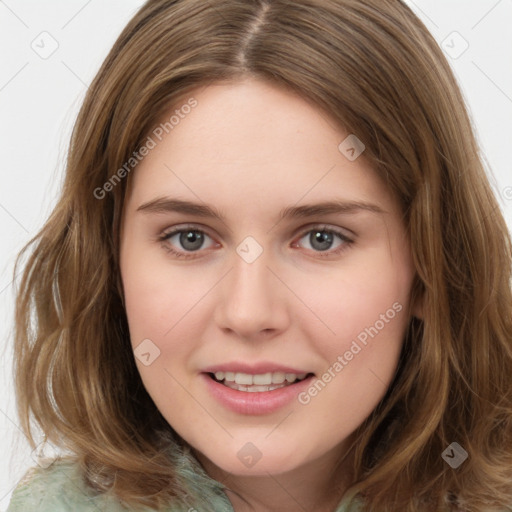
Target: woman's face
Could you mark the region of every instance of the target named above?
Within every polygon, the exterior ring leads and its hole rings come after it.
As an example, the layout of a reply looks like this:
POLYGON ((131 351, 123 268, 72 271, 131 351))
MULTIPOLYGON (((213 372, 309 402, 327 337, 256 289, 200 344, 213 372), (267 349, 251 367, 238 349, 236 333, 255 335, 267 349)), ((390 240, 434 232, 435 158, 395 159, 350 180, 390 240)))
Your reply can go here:
POLYGON ((154 143, 135 171, 125 206, 121 236, 121 269, 131 340, 141 378, 153 401, 175 431, 215 466, 237 475, 262 475, 290 471, 319 461, 334 461, 342 456, 351 433, 365 420, 385 394, 395 372, 409 315, 409 297, 414 271, 399 208, 359 151, 351 134, 342 132, 324 113, 296 95, 253 78, 235 83, 221 83, 196 90, 182 101, 193 108, 176 107, 162 118, 165 123, 179 109, 179 119, 150 135, 154 143))

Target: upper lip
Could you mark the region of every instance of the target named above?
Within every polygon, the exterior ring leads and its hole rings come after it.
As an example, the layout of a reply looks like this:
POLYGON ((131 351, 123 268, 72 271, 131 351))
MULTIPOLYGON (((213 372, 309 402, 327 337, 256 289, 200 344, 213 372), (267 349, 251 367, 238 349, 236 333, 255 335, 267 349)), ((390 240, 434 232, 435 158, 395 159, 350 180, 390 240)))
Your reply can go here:
POLYGON ((295 374, 312 373, 307 370, 304 370, 271 362, 248 363, 240 362, 230 362, 222 364, 212 365, 202 370, 206 373, 227 372, 254 374, 261 374, 279 372, 295 374))

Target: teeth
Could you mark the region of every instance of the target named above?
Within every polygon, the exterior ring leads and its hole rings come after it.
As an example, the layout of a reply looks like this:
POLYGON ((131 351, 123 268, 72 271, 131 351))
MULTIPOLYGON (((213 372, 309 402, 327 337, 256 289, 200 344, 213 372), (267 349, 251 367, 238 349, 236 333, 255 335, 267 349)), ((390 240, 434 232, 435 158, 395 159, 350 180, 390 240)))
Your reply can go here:
POLYGON ((262 374, 254 375, 252 378, 253 384, 258 385, 270 385, 272 382, 272 373, 265 373, 267 374, 262 374))
POLYGON ((234 382, 226 382, 225 380, 224 385, 230 388, 238 391, 253 392, 261 392, 272 391, 272 390, 284 387, 289 384, 268 385, 270 386, 259 385, 255 385, 249 386, 239 385, 234 382))
POLYGON ((239 372, 235 374, 235 383, 236 383, 240 385, 252 385, 253 383, 253 376, 249 374, 239 372))
POLYGON ((255 391, 266 391, 282 387, 298 380, 302 380, 306 377, 306 373, 297 374, 280 372, 268 372, 264 374, 259 374, 253 375, 240 372, 225 372, 219 371, 214 373, 217 381, 224 381, 224 384, 235 389, 252 392, 255 391), (250 385, 250 389, 247 388, 250 385), (266 389, 270 387, 272 389, 266 389))
POLYGON ((285 380, 285 373, 283 372, 276 372, 272 374, 272 383, 276 384, 280 384, 284 382, 285 380))

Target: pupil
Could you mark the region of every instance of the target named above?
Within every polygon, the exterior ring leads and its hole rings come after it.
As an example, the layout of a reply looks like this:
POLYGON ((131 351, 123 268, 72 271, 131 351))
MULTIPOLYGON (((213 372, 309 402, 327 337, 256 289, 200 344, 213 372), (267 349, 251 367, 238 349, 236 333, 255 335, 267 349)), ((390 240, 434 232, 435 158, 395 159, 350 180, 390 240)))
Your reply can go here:
POLYGON ((202 246, 203 240, 203 235, 195 231, 190 231, 181 233, 180 238, 180 242, 183 247, 188 250, 192 251, 198 249, 202 246))
POLYGON ((323 231, 317 231, 311 234, 311 243, 312 247, 316 249, 321 251, 329 249, 333 241, 333 234, 323 231))

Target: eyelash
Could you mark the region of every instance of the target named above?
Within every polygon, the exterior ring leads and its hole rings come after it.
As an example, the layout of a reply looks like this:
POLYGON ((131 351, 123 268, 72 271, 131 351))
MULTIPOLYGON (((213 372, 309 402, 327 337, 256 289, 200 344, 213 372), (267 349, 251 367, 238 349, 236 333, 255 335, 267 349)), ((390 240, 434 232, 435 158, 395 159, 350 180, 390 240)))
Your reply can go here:
MULTIPOLYGON (((316 225, 302 232, 297 240, 301 239, 306 235, 314 231, 331 234, 339 237, 343 243, 336 250, 320 251, 313 251, 321 257, 327 258, 328 257, 340 254, 349 248, 354 242, 354 240, 350 239, 342 232, 328 227, 324 225, 316 225)), ((167 232, 162 233, 162 235, 158 237, 158 241, 162 242, 164 248, 175 257, 185 259, 191 259, 197 257, 193 254, 201 252, 197 251, 181 252, 164 243, 166 242, 175 235, 184 232, 193 232, 206 235, 211 238, 213 238, 205 231, 192 226, 186 226, 167 232)))

